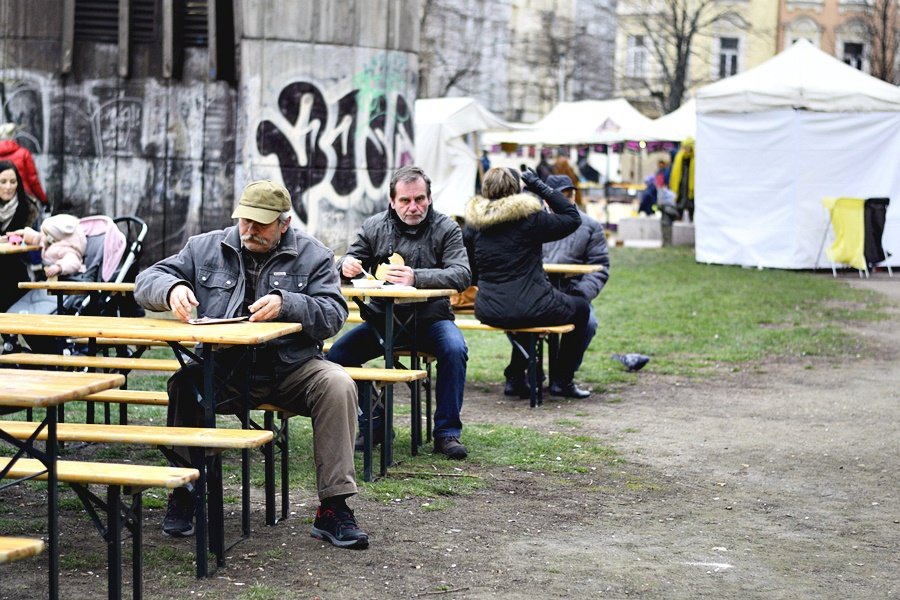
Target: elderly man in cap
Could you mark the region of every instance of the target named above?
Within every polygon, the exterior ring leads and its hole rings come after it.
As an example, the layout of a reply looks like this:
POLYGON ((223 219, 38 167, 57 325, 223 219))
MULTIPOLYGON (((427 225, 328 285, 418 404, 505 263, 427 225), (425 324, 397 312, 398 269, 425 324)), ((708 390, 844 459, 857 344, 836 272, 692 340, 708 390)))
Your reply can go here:
MULTIPOLYGON (((581 212, 581 224, 574 232, 562 239, 543 244, 542 257, 544 264, 579 264, 600 265, 602 269, 590 274, 556 279, 557 287, 566 294, 583 297, 590 302, 600 293, 609 277, 609 251, 602 224, 596 220, 581 212)), ((513 349, 510 362, 505 371, 506 378, 505 395, 528 398, 530 394, 526 383, 525 372, 527 364, 521 353, 513 349)), ((552 372, 548 391, 550 395, 580 399, 588 397, 590 392, 577 386, 572 380, 564 381, 557 378, 552 372)), ((550 175, 546 181, 547 185, 563 194, 572 204, 576 204, 575 187, 570 177, 565 175, 550 175)), ((573 372, 579 369, 590 343, 595 334, 598 324, 592 307, 589 320, 581 341, 581 353, 577 356, 573 372)), ((564 336, 574 336, 575 331, 564 336)))
MULTIPOLYGON (((318 492, 321 503, 312 526, 312 536, 346 548, 367 548, 369 538, 359 527, 345 500, 357 492, 353 451, 357 411, 357 389, 352 379, 340 366, 324 360, 321 341, 338 333, 349 313, 342 293, 332 251, 311 236, 290 228, 291 198, 286 188, 270 181, 253 181, 246 186, 232 217, 239 220, 236 226, 191 237, 181 251, 143 271, 136 280, 135 297, 138 303, 152 311, 170 311, 180 320, 187 321, 195 307, 198 316, 214 318, 248 317, 251 322, 276 320, 300 323, 303 331, 274 340, 251 351, 237 347, 215 352, 217 413, 237 413, 266 402, 290 412, 311 417, 318 492)), ((197 390, 202 389, 202 367, 191 362, 169 379, 168 426, 202 426, 202 411, 197 402, 197 390)), ((196 499, 189 489, 179 488, 171 495, 162 531, 177 538, 192 534, 196 499)))

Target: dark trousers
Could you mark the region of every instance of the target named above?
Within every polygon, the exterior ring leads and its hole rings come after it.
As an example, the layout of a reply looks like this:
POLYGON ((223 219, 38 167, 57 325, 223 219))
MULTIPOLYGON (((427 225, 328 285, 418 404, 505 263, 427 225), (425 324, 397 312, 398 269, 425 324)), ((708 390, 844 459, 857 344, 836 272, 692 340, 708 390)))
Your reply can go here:
MULTIPOLYGON (((556 359, 554 376, 559 382, 566 383, 572 381, 575 373, 582 363, 584 355, 596 330, 597 325, 589 300, 579 296, 570 296, 570 303, 573 308, 572 317, 565 321, 574 325, 574 330, 561 336, 559 352, 556 359)), ((527 360, 517 348, 513 347, 509 364, 504 371, 504 375, 510 379, 524 379, 527 366, 527 360)), ((528 336, 524 334, 517 334, 513 336, 520 345, 527 347, 528 336)))

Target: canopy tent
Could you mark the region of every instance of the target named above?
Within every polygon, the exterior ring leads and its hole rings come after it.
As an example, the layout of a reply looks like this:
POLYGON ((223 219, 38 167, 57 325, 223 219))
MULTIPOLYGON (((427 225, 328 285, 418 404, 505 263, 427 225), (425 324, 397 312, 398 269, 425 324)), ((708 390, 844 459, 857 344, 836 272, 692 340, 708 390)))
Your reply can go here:
POLYGON ((432 181, 432 196, 436 210, 455 217, 464 214, 465 203, 474 195, 478 158, 476 152, 478 143, 466 144, 465 136, 486 130, 515 127, 491 113, 474 99, 468 98, 418 99, 415 104, 415 140, 417 163, 428 175, 432 181))
POLYGON ((486 143, 496 144, 505 143, 516 143, 522 145, 578 145, 601 144, 630 140, 656 139, 648 136, 652 120, 643 115, 623 98, 599 101, 589 100, 574 102, 560 102, 542 119, 527 129, 487 134, 484 138, 486 143))
POLYGON ((653 120, 650 126, 651 139, 681 142, 686 138, 696 136, 697 121, 696 99, 690 99, 673 112, 653 120))
POLYGON ((900 89, 865 74, 824 53, 802 39, 782 53, 751 70, 697 90, 697 108, 695 222, 696 260, 703 262, 761 267, 804 269, 829 265, 822 247, 830 229, 829 217, 822 205, 823 197, 891 197, 896 201, 888 208, 882 246, 894 255, 887 264, 900 265, 900 169, 895 168, 900 151, 900 89))

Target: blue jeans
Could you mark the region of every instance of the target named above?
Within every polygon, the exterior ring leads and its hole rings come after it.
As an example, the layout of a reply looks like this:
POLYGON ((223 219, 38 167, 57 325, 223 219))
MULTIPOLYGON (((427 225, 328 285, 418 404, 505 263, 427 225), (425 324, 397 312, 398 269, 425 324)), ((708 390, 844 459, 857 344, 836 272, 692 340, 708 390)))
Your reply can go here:
MULTIPOLYGON (((460 414, 463 402, 468 355, 464 337, 452 321, 440 320, 425 326, 420 324, 417 333, 417 350, 434 355, 437 361, 437 379, 435 389, 436 405, 435 409, 433 437, 460 437, 462 429, 460 414)), ((360 366, 370 359, 383 355, 384 351, 378 340, 375 330, 369 323, 363 323, 340 337, 332 346, 327 355, 328 360, 344 366, 360 366)), ((410 341, 407 335, 395 339, 395 347, 408 346, 410 341)), ((373 426, 377 423, 378 417, 374 417, 373 426)))

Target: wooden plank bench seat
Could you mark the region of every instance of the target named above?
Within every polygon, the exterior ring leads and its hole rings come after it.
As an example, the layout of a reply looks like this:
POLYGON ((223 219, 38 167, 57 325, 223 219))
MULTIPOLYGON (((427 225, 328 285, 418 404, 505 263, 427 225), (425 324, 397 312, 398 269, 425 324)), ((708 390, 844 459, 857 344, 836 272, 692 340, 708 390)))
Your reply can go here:
MULTIPOLYGON (((57 440, 66 442, 113 443, 201 447, 213 450, 238 449, 259 447, 272 441, 274 436, 271 431, 235 429, 175 427, 161 426, 61 423, 57 424, 57 440)), ((0 421, 0 429, 18 439, 27 439, 37 428, 39 424, 26 421, 0 421)), ((46 439, 48 429, 44 428, 36 438, 40 440, 46 439)))
POLYGON ((70 368, 85 368, 124 371, 138 370, 172 372, 176 371, 182 367, 176 359, 127 358, 117 357, 46 354, 18 353, 0 354, 0 364, 11 365, 48 366, 70 368))
POLYGON ((34 556, 43 551, 45 545, 43 541, 39 539, 0 536, 0 564, 11 562, 34 556))
MULTIPOLYGON (((132 533, 132 555, 133 599, 142 598, 142 493, 145 489, 157 487, 172 489, 184 486, 198 479, 199 473, 198 469, 77 461, 56 461, 57 481, 70 484, 88 509, 99 528, 106 531, 108 570, 108 598, 122 598, 122 546, 124 529, 132 533), (100 499, 88 490, 88 485, 102 485, 107 487, 107 496, 105 500, 100 499), (131 506, 126 506, 122 499, 123 492, 132 497, 131 506), (106 522, 102 523, 99 518, 100 513, 106 513, 106 522)), ((14 463, 6 474, 7 478, 17 479, 24 478, 47 480, 47 470, 39 460, 21 458, 14 463)), ((7 467, 11 459, 0 456, 0 471, 7 467)))

